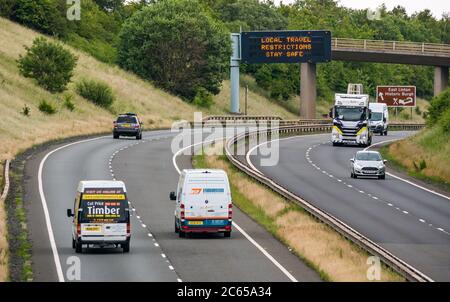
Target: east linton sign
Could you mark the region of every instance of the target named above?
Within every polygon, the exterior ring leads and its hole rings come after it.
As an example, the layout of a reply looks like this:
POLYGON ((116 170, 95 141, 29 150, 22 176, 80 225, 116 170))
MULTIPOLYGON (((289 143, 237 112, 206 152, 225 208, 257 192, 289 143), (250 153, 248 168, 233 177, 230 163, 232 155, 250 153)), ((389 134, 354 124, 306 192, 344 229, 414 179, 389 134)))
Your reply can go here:
POLYGON ((327 62, 331 60, 331 35, 330 31, 316 30, 318 31, 273 31, 251 32, 241 32, 241 39, 242 54, 241 60, 245 63, 296 63, 307 62, 312 63, 323 62, 327 62))
POLYGON ((385 103, 389 107, 416 107, 416 86, 377 86, 377 103, 385 103))

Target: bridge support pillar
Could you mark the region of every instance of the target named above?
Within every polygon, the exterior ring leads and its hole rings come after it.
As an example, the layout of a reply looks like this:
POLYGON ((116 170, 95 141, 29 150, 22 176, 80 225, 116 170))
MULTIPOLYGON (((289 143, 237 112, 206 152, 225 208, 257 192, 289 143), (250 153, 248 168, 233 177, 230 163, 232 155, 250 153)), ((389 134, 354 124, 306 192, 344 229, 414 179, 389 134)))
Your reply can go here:
POLYGON ((316 63, 301 63, 300 80, 300 116, 303 118, 312 119, 316 117, 316 99, 317 95, 316 88, 316 63))
POLYGON ((434 96, 438 95, 440 93, 444 90, 445 90, 449 83, 449 67, 443 66, 437 66, 435 67, 434 76, 434 96))

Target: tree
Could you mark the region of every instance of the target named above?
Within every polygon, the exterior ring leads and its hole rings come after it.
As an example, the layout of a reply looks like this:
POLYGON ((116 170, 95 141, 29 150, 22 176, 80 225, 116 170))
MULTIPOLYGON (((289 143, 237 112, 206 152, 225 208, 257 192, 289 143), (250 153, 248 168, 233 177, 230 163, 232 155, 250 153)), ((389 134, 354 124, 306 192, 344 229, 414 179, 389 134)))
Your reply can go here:
POLYGON ((67 23, 65 17, 66 17, 65 13, 62 13, 61 9, 65 3, 60 0, 16 0, 12 8, 11 18, 16 21, 47 34, 63 37, 66 35, 66 29, 67 23))
POLYGON ((20 56, 18 63, 19 70, 23 76, 27 77, 34 78, 40 86, 51 92, 60 92, 65 90, 66 86, 70 81, 76 64, 77 58, 58 43, 51 42, 42 37, 39 37, 34 40, 31 47, 26 47, 27 52, 26 52, 25 56, 20 56))
POLYGON ((132 71, 144 78, 151 80, 157 85, 185 98, 191 102, 201 86, 214 95, 220 92, 221 83, 226 74, 231 50, 229 34, 223 24, 213 18, 207 10, 197 0, 168 0, 157 2, 137 12, 125 22, 121 31, 118 52, 118 63, 124 68, 132 71))

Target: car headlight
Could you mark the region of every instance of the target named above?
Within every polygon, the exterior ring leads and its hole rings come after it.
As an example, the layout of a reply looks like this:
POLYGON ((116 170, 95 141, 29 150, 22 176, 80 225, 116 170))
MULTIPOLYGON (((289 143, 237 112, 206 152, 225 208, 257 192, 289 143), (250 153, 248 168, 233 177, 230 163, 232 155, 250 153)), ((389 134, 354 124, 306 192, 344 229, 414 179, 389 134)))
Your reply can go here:
POLYGON ((354 167, 356 170, 360 170, 363 168, 357 164, 355 164, 354 167))

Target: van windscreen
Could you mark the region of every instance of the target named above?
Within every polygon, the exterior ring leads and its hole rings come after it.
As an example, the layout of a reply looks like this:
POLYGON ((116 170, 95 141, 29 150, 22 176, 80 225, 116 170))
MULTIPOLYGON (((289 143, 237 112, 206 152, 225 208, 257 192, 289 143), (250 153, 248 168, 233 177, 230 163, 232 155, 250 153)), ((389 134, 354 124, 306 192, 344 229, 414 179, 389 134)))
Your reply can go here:
POLYGON ((129 216, 128 207, 128 202, 125 193, 122 188, 106 188, 92 189, 91 188, 85 190, 81 197, 80 205, 79 220, 80 223, 122 223, 127 222, 129 216))

